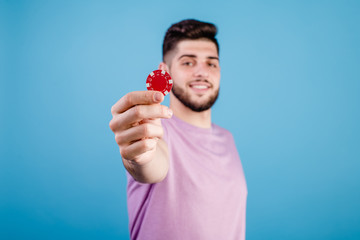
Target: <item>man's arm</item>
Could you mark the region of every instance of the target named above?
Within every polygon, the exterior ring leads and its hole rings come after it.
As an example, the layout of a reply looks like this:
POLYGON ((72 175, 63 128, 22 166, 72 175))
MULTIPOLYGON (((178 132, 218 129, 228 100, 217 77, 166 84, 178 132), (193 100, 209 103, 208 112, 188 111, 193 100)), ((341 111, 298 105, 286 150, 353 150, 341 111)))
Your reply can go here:
POLYGON ((111 110, 113 117, 109 124, 110 128, 114 132, 116 141, 119 146, 124 165, 127 170, 133 177, 136 181, 144 183, 154 183, 159 182, 164 179, 168 171, 169 166, 167 145, 162 138, 163 134, 160 118, 171 118, 172 112, 168 107, 159 104, 163 101, 164 97, 160 92, 150 91, 141 91, 139 92, 132 92, 125 95, 117 103, 113 105, 111 110))

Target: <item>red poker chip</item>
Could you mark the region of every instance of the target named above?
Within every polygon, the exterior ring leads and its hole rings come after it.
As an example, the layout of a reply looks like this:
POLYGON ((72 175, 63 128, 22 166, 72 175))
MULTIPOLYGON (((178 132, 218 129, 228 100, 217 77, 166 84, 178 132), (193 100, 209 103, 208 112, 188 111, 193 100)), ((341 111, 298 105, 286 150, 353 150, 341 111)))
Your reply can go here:
POLYGON ((172 80, 170 75, 166 71, 160 70, 155 70, 149 74, 146 81, 146 85, 148 90, 153 90, 162 92, 164 95, 164 96, 168 94, 171 90, 173 84, 173 80, 172 80))

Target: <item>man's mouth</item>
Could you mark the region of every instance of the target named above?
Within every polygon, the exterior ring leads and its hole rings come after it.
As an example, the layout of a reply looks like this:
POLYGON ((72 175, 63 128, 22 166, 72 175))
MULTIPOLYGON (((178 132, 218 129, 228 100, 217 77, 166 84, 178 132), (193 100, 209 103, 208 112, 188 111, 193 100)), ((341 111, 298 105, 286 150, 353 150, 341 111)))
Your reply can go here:
POLYGON ((210 88, 208 86, 202 85, 189 85, 193 88, 198 89, 205 89, 210 88))
POLYGON ((189 84, 190 88, 197 90, 205 90, 210 88, 213 86, 210 83, 202 81, 194 81, 196 82, 192 82, 189 84))

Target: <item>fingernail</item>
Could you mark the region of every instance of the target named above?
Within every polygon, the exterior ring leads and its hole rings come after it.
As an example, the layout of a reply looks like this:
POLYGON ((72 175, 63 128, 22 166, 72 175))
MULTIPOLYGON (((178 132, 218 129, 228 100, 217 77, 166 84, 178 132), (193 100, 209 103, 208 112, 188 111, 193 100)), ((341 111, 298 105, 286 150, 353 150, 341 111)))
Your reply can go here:
POLYGON ((154 99, 157 103, 158 102, 162 100, 162 93, 158 92, 156 94, 155 92, 154 99))
POLYGON ((168 115, 171 117, 173 115, 173 111, 169 108, 168 109, 168 115))

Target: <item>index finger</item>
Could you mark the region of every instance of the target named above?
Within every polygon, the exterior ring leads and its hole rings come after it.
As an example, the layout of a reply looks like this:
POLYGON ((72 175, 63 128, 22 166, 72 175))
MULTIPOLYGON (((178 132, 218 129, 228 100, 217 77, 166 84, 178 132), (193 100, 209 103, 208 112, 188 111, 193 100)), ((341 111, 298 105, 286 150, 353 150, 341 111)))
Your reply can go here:
POLYGON ((112 114, 125 112, 127 110, 131 108, 136 105, 148 105, 162 102, 164 98, 164 96, 161 92, 155 91, 135 91, 129 93, 125 95, 117 102, 112 106, 111 110, 112 114))

